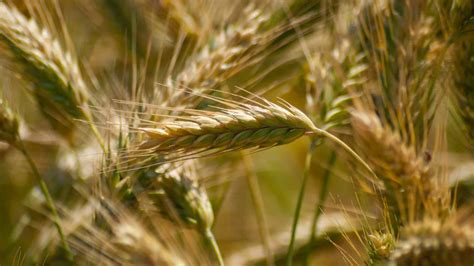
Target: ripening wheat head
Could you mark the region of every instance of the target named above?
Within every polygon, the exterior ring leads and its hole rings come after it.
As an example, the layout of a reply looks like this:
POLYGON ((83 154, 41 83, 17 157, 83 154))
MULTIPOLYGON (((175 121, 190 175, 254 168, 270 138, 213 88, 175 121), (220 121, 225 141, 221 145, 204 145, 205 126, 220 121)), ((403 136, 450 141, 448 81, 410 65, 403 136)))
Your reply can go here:
POLYGON ((391 206, 396 208, 398 214, 401 215, 404 221, 412 219, 419 214, 419 207, 432 191, 433 187, 428 165, 416 152, 414 147, 405 143, 397 133, 382 125, 378 117, 374 114, 363 112, 354 112, 352 118, 352 124, 358 146, 363 152, 369 163, 376 173, 382 182, 378 188, 387 196, 391 206))
POLYGON ((74 126, 73 118, 84 118, 84 110, 88 97, 87 91, 77 63, 73 56, 62 48, 60 44, 47 29, 41 28, 34 19, 28 19, 16 9, 0 2, 0 46, 4 54, 10 58, 16 71, 22 74, 22 78, 30 81, 30 85, 41 109, 60 133, 68 135, 74 126))
MULTIPOLYGON (((188 65, 177 75, 176 79, 168 78, 166 83, 169 87, 190 88, 200 93, 206 93, 213 89, 234 74, 256 61, 261 60, 262 47, 264 47, 275 37, 273 32, 259 32, 259 27, 269 18, 260 10, 256 10, 253 6, 249 6, 244 11, 244 16, 240 21, 218 34, 216 41, 211 44, 204 46, 201 51, 197 54, 195 59, 190 61, 188 65)), ((167 106, 182 106, 193 109, 202 98, 189 93, 185 90, 171 90, 170 97, 167 102, 167 106)))
POLYGON ((360 148, 363 149, 369 161, 380 176, 383 176, 391 181, 397 187, 410 184, 414 184, 425 179, 428 169, 424 162, 416 153, 414 147, 406 145, 399 135, 391 130, 383 126, 377 116, 373 114, 362 112, 354 112, 352 118, 352 123, 360 148))
POLYGON ((211 227, 214 221, 214 215, 210 201, 204 189, 199 184, 195 172, 192 168, 191 161, 186 161, 181 165, 166 164, 159 167, 156 171, 159 175, 156 186, 162 189, 165 193, 167 197, 172 203, 172 207, 177 211, 179 216, 186 222, 190 224, 197 225, 198 229, 202 231, 210 230, 211 227))
MULTIPOLYGON (((189 253, 183 252, 178 248, 194 244, 190 242, 178 244, 178 241, 173 234, 177 229, 166 223, 161 223, 159 219, 147 220, 137 212, 131 211, 121 202, 110 196, 104 196, 88 195, 87 201, 74 208, 65 208, 61 210, 63 216, 61 224, 72 251, 76 254, 75 261, 80 264, 121 265, 130 265, 134 264, 147 265, 187 265, 193 258, 189 258, 189 253)), ((53 261, 55 256, 53 251, 58 243, 57 235, 52 232, 53 228, 43 227, 31 253, 35 255, 39 252, 45 251, 51 256, 53 261)), ((190 239, 180 239, 186 241, 190 239)))
POLYGON ((441 265, 466 266, 474 264, 474 228, 472 210, 461 209, 454 213, 448 220, 444 221, 434 218, 412 223, 402 229, 401 237, 397 242, 396 246, 390 257, 392 263, 402 266, 407 265, 441 265))
POLYGON ((250 148, 259 149, 285 144, 293 141, 306 133, 315 131, 316 127, 306 115, 293 106, 284 102, 279 106, 261 98, 261 102, 253 101, 242 103, 226 100, 218 100, 226 106, 217 108, 216 111, 192 110, 184 110, 188 115, 179 116, 175 120, 159 124, 155 127, 143 127, 137 129, 146 134, 146 139, 139 145, 139 150, 171 156, 199 154, 204 155, 250 148))

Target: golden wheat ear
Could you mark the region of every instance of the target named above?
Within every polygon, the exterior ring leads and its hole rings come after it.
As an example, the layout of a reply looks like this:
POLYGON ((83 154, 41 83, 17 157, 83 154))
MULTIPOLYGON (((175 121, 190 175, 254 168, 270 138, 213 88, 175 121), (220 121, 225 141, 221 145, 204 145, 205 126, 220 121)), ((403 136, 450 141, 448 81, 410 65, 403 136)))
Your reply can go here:
POLYGON ((445 222, 431 219, 409 225, 403 229, 401 239, 397 242, 396 247, 392 253, 391 260, 395 265, 405 266, 406 265, 440 265, 469 266, 474 264, 474 229, 472 224, 466 223, 455 219, 445 222))
POLYGON ((383 126, 379 118, 374 113, 358 111, 352 113, 352 124, 358 146, 367 159, 369 164, 374 170, 380 179, 371 181, 378 185, 378 188, 387 199, 394 210, 394 214, 401 217, 404 222, 414 218, 413 215, 418 214, 420 205, 433 190, 433 186, 429 169, 429 165, 417 154, 414 147, 405 143, 397 133, 387 127, 383 126))
POLYGON ((205 154, 252 148, 258 149, 280 145, 288 143, 302 136, 307 132, 314 130, 314 126, 308 118, 300 112, 293 108, 289 109, 273 104, 263 108, 246 104, 240 104, 241 109, 224 109, 217 111, 196 111, 199 115, 182 116, 175 120, 164 124, 156 128, 138 128, 149 137, 141 144, 140 149, 151 149, 158 153, 167 154, 191 154, 195 152, 201 152, 205 154))
POLYGON ((143 160, 157 155, 165 158, 164 162, 168 162, 214 155, 232 151, 248 149, 256 151, 290 143, 304 135, 314 136, 331 140, 346 151, 360 163, 375 177, 375 174, 365 161, 360 158, 349 146, 332 134, 315 126, 313 122, 301 111, 287 102, 281 100, 279 105, 257 96, 256 100, 242 96, 238 96, 240 101, 225 99, 218 97, 206 95, 199 95, 213 101, 221 106, 213 106, 213 110, 193 110, 185 109, 180 111, 184 114, 180 116, 157 115, 171 120, 158 123, 154 123, 150 121, 145 121, 148 127, 140 127, 133 129, 144 134, 144 139, 136 148, 124 156, 130 163, 134 158, 143 160))
MULTIPOLYGON (((134 264, 147 265, 190 265, 186 260, 187 254, 178 249, 177 241, 171 232, 165 232, 170 229, 169 224, 161 224, 159 220, 150 221, 153 225, 147 224, 144 217, 139 216, 137 212, 131 210, 116 198, 103 191, 100 196, 83 191, 81 192, 87 198, 84 202, 80 202, 74 207, 61 206, 62 221, 61 223, 68 242, 75 255, 74 262, 83 265, 95 264, 108 265, 130 265, 134 264)), ((35 243, 34 248, 42 250, 58 244, 57 237, 51 231, 50 224, 41 228, 39 241, 35 243), (46 247, 44 242, 49 243, 46 247)))
POLYGON ((14 71, 22 74, 21 78, 30 82, 30 88, 36 98, 40 108, 57 131, 66 138, 70 139, 75 127, 74 120, 88 118, 87 106, 88 96, 86 84, 81 75, 78 64, 71 52, 62 48, 58 40, 45 28, 41 28, 33 18, 27 18, 15 8, 9 6, 4 3, 0 3, 0 51, 12 61, 14 71))

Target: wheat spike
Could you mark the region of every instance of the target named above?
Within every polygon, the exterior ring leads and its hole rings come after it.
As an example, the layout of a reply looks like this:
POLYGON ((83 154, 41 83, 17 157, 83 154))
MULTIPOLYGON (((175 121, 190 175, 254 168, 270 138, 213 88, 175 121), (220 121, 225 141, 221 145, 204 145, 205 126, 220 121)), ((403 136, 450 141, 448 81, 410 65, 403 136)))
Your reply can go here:
POLYGON ((305 71, 304 79, 306 90, 307 107, 308 111, 318 118, 318 124, 324 125, 323 128, 328 129, 345 125, 349 123, 349 111, 347 107, 352 101, 353 95, 349 92, 362 84, 366 81, 364 75, 368 67, 363 61, 365 57, 363 53, 357 54, 357 51, 350 44, 347 37, 342 36, 336 45, 336 49, 331 47, 331 50, 319 52, 312 56, 305 71))
POLYGON ((211 203, 206 192, 199 184, 196 170, 195 161, 189 160, 179 164, 175 163, 166 163, 157 167, 146 167, 141 173, 145 174, 138 177, 139 183, 135 183, 133 189, 139 205, 142 211, 148 215, 159 213, 173 223, 182 224, 186 225, 199 232, 204 239, 209 243, 216 257, 216 261, 221 265, 224 263, 218 246, 211 229, 214 222, 214 214, 211 203))
POLYGON ((191 110, 186 112, 197 115, 182 116, 174 121, 166 122, 157 128, 138 128, 149 137, 140 145, 140 149, 163 154, 174 153, 183 153, 187 154, 198 151, 209 152, 228 151, 251 148, 264 148, 289 143, 308 132, 317 130, 315 126, 308 117, 296 108, 286 103, 282 106, 265 101, 260 106, 249 103, 237 103, 233 104, 234 109, 227 109, 223 108, 216 111, 205 111, 191 110))
MULTIPOLYGON (((252 62, 254 58, 271 39, 272 33, 258 32, 259 26, 263 24, 268 18, 259 10, 255 10, 252 5, 245 9, 245 14, 240 22, 226 29, 218 35, 216 42, 204 47, 184 70, 175 79, 169 78, 166 83, 169 88, 190 88, 200 93, 205 93, 213 89, 219 84, 252 62)), ((170 92, 171 96, 168 100, 167 106, 185 106, 190 108, 195 107, 196 103, 202 99, 186 92, 185 90, 175 90, 170 92)))
POLYGON ((162 165, 155 170, 159 177, 154 182, 153 187, 162 190, 167 199, 171 202, 172 207, 182 219, 186 223, 197 227, 200 231, 204 232, 210 229, 214 222, 214 212, 213 214, 211 203, 205 191, 200 186, 197 179, 195 170, 192 164, 192 161, 186 161, 183 165, 167 164, 162 165))
POLYGON ((415 214, 419 215, 418 208, 422 201, 428 197, 433 190, 432 183, 430 179, 429 167, 420 156, 417 155, 415 148, 405 143, 398 134, 383 126, 377 116, 373 114, 365 112, 353 112, 352 117, 352 125, 358 145, 365 155, 370 165, 374 170, 382 182, 379 187, 392 202, 390 204, 396 204, 398 214, 402 215, 402 219, 413 219, 415 214))
POLYGON ((375 232, 367 236, 368 250, 369 259, 368 262, 369 265, 378 265, 377 263, 388 260, 394 245, 394 240, 392 234, 386 233, 375 232))
POLYGON ((379 119, 373 114, 362 112, 352 112, 352 123, 355 134, 360 146, 364 151, 367 156, 369 161, 380 175, 385 177, 392 181, 396 185, 402 186, 416 183, 426 178, 428 169, 424 162, 416 153, 414 147, 406 145, 399 135, 387 128, 383 127, 379 119))
MULTIPOLYGON (((185 260, 176 248, 175 239, 168 238, 168 243, 161 237, 169 237, 165 230, 166 225, 162 225, 157 231, 153 230, 153 226, 159 226, 158 221, 153 221, 154 225, 150 227, 139 217, 128 209, 120 202, 109 196, 102 196, 88 195, 87 201, 74 208, 62 208, 63 218, 61 224, 67 237, 68 242, 74 252, 80 256, 75 256, 75 262, 81 264, 120 265, 130 265, 134 264, 147 265, 186 265, 185 260)), ((47 248, 53 247, 57 244, 57 240, 52 232, 48 225, 42 231, 33 248, 44 250, 49 253, 52 251, 47 248)))
POLYGON ((454 69, 453 67, 454 85, 457 90, 457 94, 460 105, 459 111, 465 123, 466 129, 471 142, 472 147, 474 147, 474 43, 474 36, 473 32, 474 28, 474 4, 470 1, 455 1, 451 11, 450 22, 456 37, 454 41, 452 50, 453 52, 454 69))
POLYGON ((466 266, 474 264, 474 229, 472 224, 464 224, 454 219, 443 222, 433 219, 411 224, 403 229, 401 238, 398 242, 395 249, 392 253, 391 258, 392 263, 402 266, 407 265, 441 265, 466 266))
POLYGON ((0 2, 0 40, 3 49, 11 59, 17 71, 23 73, 23 77, 31 81, 31 86, 41 109, 60 133, 68 135, 74 127, 74 118, 84 118, 84 110, 88 97, 87 91, 77 63, 71 54, 62 49, 58 41, 45 29, 40 28, 33 19, 28 19, 16 9, 0 2))

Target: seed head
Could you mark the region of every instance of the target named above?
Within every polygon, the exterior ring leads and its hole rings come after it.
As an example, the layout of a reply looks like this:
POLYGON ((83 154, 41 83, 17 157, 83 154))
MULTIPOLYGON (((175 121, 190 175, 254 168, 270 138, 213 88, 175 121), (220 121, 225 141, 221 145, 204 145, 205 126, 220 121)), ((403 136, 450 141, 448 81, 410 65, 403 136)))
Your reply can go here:
POLYGON ((264 100, 265 105, 252 105, 248 103, 238 103, 233 105, 234 109, 221 108, 217 111, 187 111, 192 115, 182 116, 173 121, 163 123, 155 128, 138 128, 147 135, 147 139, 141 144, 140 149, 146 149, 152 152, 164 154, 190 154, 195 152, 209 154, 250 148, 259 149, 290 143, 306 133, 315 129, 314 125, 308 117, 296 108, 286 103, 284 107, 264 100))
POLYGON ((398 242, 391 256, 391 261, 398 265, 454 265, 458 266, 467 265, 473 265, 474 261, 474 229, 472 226, 449 222, 443 222, 436 220, 425 220, 425 221, 412 224, 403 229, 401 238, 398 242))
POLYGON ((63 49, 49 31, 40 28, 34 19, 28 19, 16 9, 0 2, 0 45, 5 55, 9 56, 10 60, 14 65, 14 69, 31 82, 31 87, 42 111, 60 133, 68 135, 73 127, 74 119, 83 118, 84 112, 81 108, 85 106, 88 97, 85 86, 77 63, 71 54, 63 49))
POLYGON ((183 167, 183 165, 179 166, 168 164, 163 165, 156 170, 159 175, 156 185, 163 190, 166 197, 171 203, 173 210, 177 212, 181 219, 187 223, 196 227, 203 232, 210 229, 214 221, 214 215, 211 204, 209 200, 206 192, 202 189, 197 181, 196 175, 191 166, 188 160, 183 167))

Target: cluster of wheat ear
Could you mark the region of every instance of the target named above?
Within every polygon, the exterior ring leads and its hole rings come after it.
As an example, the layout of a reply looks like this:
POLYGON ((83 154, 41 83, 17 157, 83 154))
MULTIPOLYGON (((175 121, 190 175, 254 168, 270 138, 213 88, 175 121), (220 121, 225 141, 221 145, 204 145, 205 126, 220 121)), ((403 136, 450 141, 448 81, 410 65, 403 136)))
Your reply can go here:
POLYGON ((1 207, 0 232, 0 264, 93 265, 318 265, 472 265, 474 261, 473 185, 474 91, 474 5, 468 0, 397 0, 375 1, 304 0, 260 1, 234 0, 81 0, 0 1, 0 67, 8 70, 0 75, 0 178, 0 190, 7 186, 1 207))

